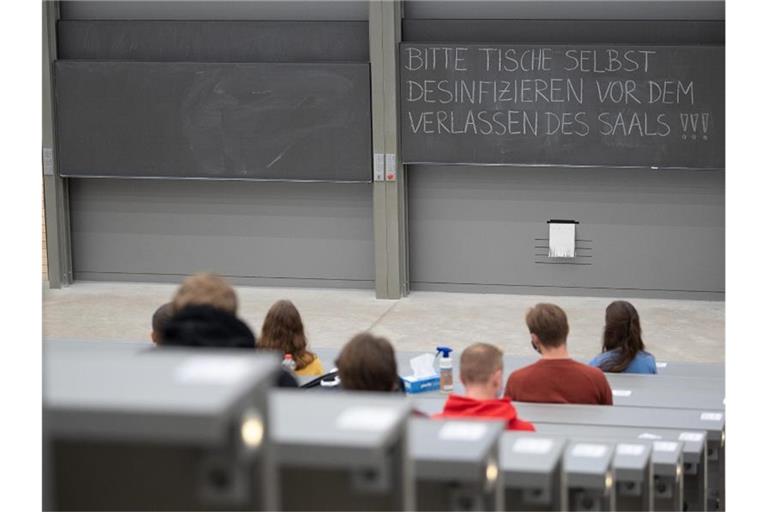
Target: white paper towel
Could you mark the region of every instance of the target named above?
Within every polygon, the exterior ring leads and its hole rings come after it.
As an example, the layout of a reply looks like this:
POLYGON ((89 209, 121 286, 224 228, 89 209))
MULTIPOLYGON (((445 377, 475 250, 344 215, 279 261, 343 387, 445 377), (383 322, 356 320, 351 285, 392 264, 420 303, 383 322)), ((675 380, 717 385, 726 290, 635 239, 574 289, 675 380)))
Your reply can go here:
POLYGON ((551 258, 575 258, 575 223, 559 223, 551 222, 549 225, 549 249, 548 256, 551 258))
POLYGON ((413 376, 417 379, 421 379, 430 377, 436 375, 437 373, 434 367, 434 362, 435 358, 434 354, 426 353, 410 359, 410 365, 413 372, 413 376))

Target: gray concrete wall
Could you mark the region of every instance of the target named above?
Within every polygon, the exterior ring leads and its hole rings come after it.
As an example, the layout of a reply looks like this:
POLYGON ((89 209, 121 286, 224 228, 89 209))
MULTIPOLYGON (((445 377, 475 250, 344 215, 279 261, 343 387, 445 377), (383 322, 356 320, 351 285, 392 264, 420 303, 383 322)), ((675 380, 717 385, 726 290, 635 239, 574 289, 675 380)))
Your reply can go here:
POLYGON ((621 169, 576 169, 452 166, 409 166, 409 197, 411 284, 413 290, 486 291, 537 294, 557 294, 724 299, 725 240, 724 171, 653 171, 621 169), (546 258, 549 219, 578 219, 576 257, 572 263, 554 263, 546 258))
POLYGON ((239 182, 98 179, 72 179, 70 193, 72 213, 72 247, 75 279, 151 281, 175 281, 192 272, 211 271, 232 277, 234 281, 245 284, 373 288, 374 271, 371 184, 239 182))

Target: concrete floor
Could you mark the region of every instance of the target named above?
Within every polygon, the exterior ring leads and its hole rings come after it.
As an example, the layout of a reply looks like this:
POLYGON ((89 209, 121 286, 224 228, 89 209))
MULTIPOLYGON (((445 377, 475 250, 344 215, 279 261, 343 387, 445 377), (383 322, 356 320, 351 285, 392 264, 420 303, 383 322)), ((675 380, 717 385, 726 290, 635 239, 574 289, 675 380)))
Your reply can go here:
MULTIPOLYGON (((611 300, 607 298, 416 292, 398 301, 376 300, 372 290, 311 289, 238 287, 240 315, 257 334, 265 314, 274 301, 284 298, 292 300, 301 312, 311 345, 324 348, 339 348, 355 333, 369 329, 390 339, 397 350, 432 351, 438 343, 460 349, 474 342, 482 341, 496 344, 509 354, 527 355, 532 353, 524 318, 527 308, 538 302, 553 302, 564 308, 568 315, 570 327, 569 346, 574 357, 589 357, 599 352, 604 310, 611 300)), ((167 284, 79 282, 71 286, 56 290, 45 287, 43 297, 43 333, 46 338, 60 339, 148 341, 151 316, 157 306, 171 299, 175 286, 167 284)), ((725 302, 719 302, 648 299, 631 299, 640 314, 646 346, 660 361, 724 362, 725 302)))

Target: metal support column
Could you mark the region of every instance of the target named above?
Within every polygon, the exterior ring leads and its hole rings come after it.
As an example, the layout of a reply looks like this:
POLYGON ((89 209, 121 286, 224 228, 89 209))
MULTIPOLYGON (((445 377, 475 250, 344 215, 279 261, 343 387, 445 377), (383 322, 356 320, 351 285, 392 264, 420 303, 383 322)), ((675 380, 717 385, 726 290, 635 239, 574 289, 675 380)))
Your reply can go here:
POLYGON ((48 270, 49 284, 51 288, 59 288, 63 285, 69 284, 73 281, 70 244, 68 182, 57 175, 56 165, 57 159, 54 116, 54 105, 53 64, 57 57, 56 40, 56 26, 59 10, 59 2, 45 1, 42 7, 42 47, 43 51, 42 70, 42 159, 48 270))
POLYGON ((374 162, 373 206, 375 257, 375 279, 376 297, 383 299, 397 299, 408 294, 407 212, 405 167, 399 162, 398 105, 399 82, 398 77, 398 45, 401 39, 402 1, 370 0, 369 17, 369 30, 371 75, 372 123, 374 162))

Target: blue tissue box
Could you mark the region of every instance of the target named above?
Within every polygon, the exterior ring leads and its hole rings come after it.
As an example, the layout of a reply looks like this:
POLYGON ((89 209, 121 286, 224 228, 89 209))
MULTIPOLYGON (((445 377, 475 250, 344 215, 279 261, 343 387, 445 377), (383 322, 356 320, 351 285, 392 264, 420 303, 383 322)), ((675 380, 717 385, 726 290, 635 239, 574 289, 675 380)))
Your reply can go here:
POLYGON ((411 394, 426 392, 431 391, 436 391, 440 389, 440 380, 439 375, 435 375, 429 377, 417 379, 416 377, 410 376, 402 377, 406 393, 411 394))

